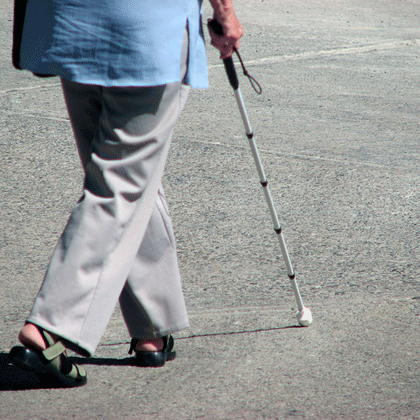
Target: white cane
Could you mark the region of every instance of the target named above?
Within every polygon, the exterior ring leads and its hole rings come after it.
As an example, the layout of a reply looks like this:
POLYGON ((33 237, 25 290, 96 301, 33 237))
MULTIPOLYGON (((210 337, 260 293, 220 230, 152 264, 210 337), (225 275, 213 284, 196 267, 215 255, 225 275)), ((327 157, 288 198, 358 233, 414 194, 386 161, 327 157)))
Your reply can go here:
MULTIPOLYGON (((264 194, 271 216, 274 227, 279 243, 282 255, 297 303, 298 311, 296 315, 298 323, 302 326, 309 326, 312 322, 312 314, 310 309, 304 306, 297 282, 293 267, 290 259, 279 222, 277 214, 268 185, 267 179, 265 175, 254 136, 243 100, 241 92, 239 88, 239 82, 232 57, 223 60, 226 72, 230 83, 233 89, 248 140, 264 194)), ((221 27, 216 21, 212 20, 209 23, 215 33, 221 34, 221 27)))

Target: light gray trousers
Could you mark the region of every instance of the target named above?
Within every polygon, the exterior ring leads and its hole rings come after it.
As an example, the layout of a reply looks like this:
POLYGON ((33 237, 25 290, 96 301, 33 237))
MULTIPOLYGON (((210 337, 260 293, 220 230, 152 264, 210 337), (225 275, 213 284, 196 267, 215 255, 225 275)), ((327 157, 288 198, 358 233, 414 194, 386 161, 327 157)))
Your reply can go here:
MULTIPOLYGON (((49 267, 29 317, 28 321, 62 337, 68 347, 83 355, 93 355, 119 299, 125 322, 131 336, 137 338, 159 337, 188 327, 188 320, 181 285, 172 226, 161 183, 173 129, 187 99, 189 88, 180 82, 154 87, 107 88, 62 80, 63 90, 85 174, 85 184, 82 198, 73 210, 67 225, 55 248, 49 267)), ((184 41, 182 63, 186 63, 187 49, 184 41)), ((185 66, 181 71, 181 81, 186 70, 185 66)))

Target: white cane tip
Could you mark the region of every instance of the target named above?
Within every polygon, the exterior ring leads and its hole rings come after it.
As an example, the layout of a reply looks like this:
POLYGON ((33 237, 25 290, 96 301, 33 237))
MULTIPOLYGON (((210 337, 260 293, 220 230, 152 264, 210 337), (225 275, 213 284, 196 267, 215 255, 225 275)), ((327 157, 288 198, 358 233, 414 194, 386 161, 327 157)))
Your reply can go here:
POLYGON ((306 307, 305 306, 302 310, 297 312, 296 317, 298 322, 301 326, 306 327, 310 325, 311 324, 313 320, 312 315, 312 313, 310 309, 306 307))

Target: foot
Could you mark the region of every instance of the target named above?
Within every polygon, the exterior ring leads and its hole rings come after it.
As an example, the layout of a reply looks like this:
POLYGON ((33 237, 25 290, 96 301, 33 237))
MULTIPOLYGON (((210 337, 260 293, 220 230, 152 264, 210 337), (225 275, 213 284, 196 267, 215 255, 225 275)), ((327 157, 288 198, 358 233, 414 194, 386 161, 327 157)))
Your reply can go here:
MULTIPOLYGON (((20 332, 18 338, 22 345, 26 347, 41 351, 45 350, 47 347, 46 343, 37 326, 31 323, 26 323, 20 332)), ((59 340, 57 335, 51 334, 55 340, 59 340)))
POLYGON ((164 366, 165 362, 171 360, 175 360, 176 354, 175 343, 173 337, 171 335, 160 338, 144 340, 132 339, 129 351, 129 355, 135 350, 135 365, 143 367, 160 367, 164 366))
POLYGON ((164 345, 164 341, 163 338, 156 338, 154 339, 142 339, 138 340, 135 347, 135 351, 147 351, 154 352, 163 350, 164 345))
POLYGON ((58 381, 61 386, 71 387, 84 385, 87 381, 87 376, 84 368, 73 363, 66 357, 66 349, 60 339, 57 335, 53 335, 47 331, 42 329, 31 323, 27 323, 20 332, 19 339, 24 346, 16 346, 11 349, 9 353, 10 362, 14 365, 22 369, 34 372, 42 376, 43 380, 47 378, 58 381))

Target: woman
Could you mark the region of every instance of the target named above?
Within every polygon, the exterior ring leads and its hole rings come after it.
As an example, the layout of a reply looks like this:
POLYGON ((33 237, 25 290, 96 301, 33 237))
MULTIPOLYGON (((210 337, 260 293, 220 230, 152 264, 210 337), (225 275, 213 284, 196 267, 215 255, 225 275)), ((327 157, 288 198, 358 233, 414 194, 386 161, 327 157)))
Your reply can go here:
MULTIPOLYGON (((23 346, 14 347, 9 354, 14 365, 56 378, 66 387, 86 384, 86 373, 82 367, 71 363, 65 356, 65 349, 69 348, 84 356, 93 355, 118 300, 132 340, 130 353, 134 351, 136 363, 141 366, 162 366, 176 355, 172 333, 189 326, 181 285, 175 249, 175 240, 161 181, 174 126, 186 101, 190 87, 207 88, 207 72, 201 20, 201 0, 151 0, 139 2, 131 0, 28 0, 24 14, 15 13, 14 65, 18 68, 29 70, 38 75, 55 75, 61 78, 64 95, 85 175, 83 192, 57 244, 42 285, 26 323, 20 332, 19 339, 23 346)), ((215 18, 223 27, 223 35, 219 36, 210 30, 213 45, 219 49, 221 59, 230 56, 234 47, 238 48, 242 30, 233 8, 232 0, 210 0, 215 18)))

